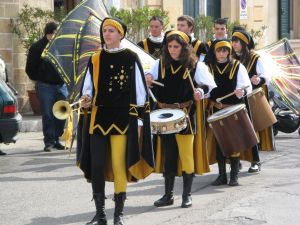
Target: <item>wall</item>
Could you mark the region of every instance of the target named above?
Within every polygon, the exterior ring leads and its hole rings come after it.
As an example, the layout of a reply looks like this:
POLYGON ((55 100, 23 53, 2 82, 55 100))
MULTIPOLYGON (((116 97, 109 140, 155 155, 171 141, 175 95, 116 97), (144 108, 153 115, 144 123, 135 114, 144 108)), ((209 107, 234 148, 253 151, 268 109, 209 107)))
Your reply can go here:
POLYGON ((31 110, 28 103, 27 89, 33 89, 34 85, 28 78, 24 70, 26 62, 26 57, 25 50, 21 46, 16 36, 11 33, 10 20, 11 18, 15 18, 17 14, 22 7, 24 3, 26 3, 35 7, 39 7, 45 9, 49 9, 53 10, 54 5, 53 0, 0 0, 0 53, 4 59, 5 62, 8 69, 9 80, 15 87, 19 93, 18 100, 19 104, 19 108, 21 112, 26 112, 31 110))

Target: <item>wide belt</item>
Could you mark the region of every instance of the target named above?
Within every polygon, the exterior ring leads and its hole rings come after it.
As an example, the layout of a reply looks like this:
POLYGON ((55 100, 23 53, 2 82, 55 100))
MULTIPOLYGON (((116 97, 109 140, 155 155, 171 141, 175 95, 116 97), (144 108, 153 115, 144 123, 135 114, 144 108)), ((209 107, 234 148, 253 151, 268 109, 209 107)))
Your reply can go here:
POLYGON ((192 102, 194 101, 190 100, 189 101, 181 103, 175 103, 171 104, 165 103, 157 102, 159 108, 163 109, 164 108, 170 108, 174 109, 179 108, 179 109, 188 108, 194 103, 192 102))

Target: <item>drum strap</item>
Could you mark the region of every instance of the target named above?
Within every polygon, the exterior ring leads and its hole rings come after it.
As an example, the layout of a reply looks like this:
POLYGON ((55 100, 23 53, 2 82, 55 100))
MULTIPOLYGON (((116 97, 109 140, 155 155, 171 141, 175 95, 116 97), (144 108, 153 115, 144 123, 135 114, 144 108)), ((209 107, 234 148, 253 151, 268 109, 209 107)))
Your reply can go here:
POLYGON ((221 109, 231 106, 230 104, 226 104, 220 103, 213 101, 209 101, 209 105, 208 108, 210 109, 214 107, 214 108, 221 109))
POLYGON ((191 100, 181 103, 178 103, 170 104, 158 102, 157 103, 159 107, 159 108, 163 109, 164 108, 169 108, 176 109, 180 108, 178 109, 189 108, 193 103, 193 101, 191 100))

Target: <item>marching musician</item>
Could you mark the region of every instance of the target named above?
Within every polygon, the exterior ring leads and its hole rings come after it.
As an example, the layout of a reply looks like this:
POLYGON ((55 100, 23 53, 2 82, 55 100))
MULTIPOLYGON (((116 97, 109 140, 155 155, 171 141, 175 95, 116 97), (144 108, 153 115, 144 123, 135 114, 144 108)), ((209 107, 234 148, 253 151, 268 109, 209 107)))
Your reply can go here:
POLYGON ((218 18, 214 20, 213 33, 213 35, 212 40, 208 40, 206 43, 208 48, 210 48, 211 45, 214 40, 223 39, 227 39, 227 34, 228 30, 227 26, 228 18, 218 18))
MULTIPOLYGON (((243 102, 243 98, 246 94, 252 92, 251 83, 249 78, 245 67, 237 60, 232 59, 230 54, 232 49, 231 45, 230 40, 226 39, 219 39, 214 41, 213 41, 209 51, 206 58, 206 62, 212 74, 217 85, 217 87, 212 90, 210 94, 210 102, 211 110, 213 113, 219 110, 227 107, 233 105, 238 104, 243 102), (216 99, 224 96, 232 92, 236 94, 223 100, 222 103, 217 103, 216 99), (247 86, 249 87, 245 89, 241 88, 247 86)), ((218 165, 219 171, 219 175, 212 185, 216 186, 223 185, 228 183, 227 179, 226 168, 226 158, 223 154, 217 142, 216 144, 216 158, 218 165)), ((231 168, 229 186, 238 186, 239 157, 239 153, 230 156, 230 162, 231 168)), ((215 150, 209 149, 211 151, 215 150)))
POLYGON ((102 22, 100 28, 100 37, 102 45, 102 49, 92 55, 89 63, 82 90, 81 105, 84 108, 91 108, 90 122, 88 128, 88 135, 84 135, 85 138, 81 155, 80 167, 83 171, 86 178, 91 181, 96 210, 96 215, 87 225, 100 225, 107 224, 105 209, 105 181, 114 181, 114 199, 115 203, 114 220, 114 225, 123 225, 123 211, 126 194, 127 182, 144 178, 152 172, 154 167, 154 160, 151 139, 149 113, 149 104, 145 79, 142 67, 138 57, 134 52, 126 48, 122 48, 121 41, 125 36, 127 28, 120 20, 107 17, 102 22), (140 111, 143 111, 142 115, 138 115, 140 111), (143 129, 139 128, 143 125, 143 129), (139 120, 139 117, 144 121, 139 120))
POLYGON ((207 49, 205 43, 202 42, 194 37, 193 31, 194 27, 194 20, 191 16, 185 15, 183 15, 177 18, 177 30, 185 33, 189 36, 190 36, 192 40, 191 43, 196 55, 200 61, 203 61, 205 56, 207 52, 207 49))
MULTIPOLYGON (((205 97, 216 86, 210 73, 209 75, 207 66, 202 62, 198 62, 197 58, 190 44, 190 37, 183 32, 179 31, 170 31, 166 33, 161 58, 156 60, 149 73, 145 75, 148 86, 152 87, 152 81, 156 80, 164 84, 164 87, 158 87, 157 98, 157 103, 158 109, 171 108, 181 109, 188 114, 187 128, 174 134, 159 134, 156 147, 156 172, 163 173, 165 184, 165 193, 161 198, 154 202, 154 206, 161 207, 174 204, 174 197, 173 193, 175 176, 183 174, 183 185, 182 202, 181 207, 186 208, 192 206, 191 190, 194 174, 201 174, 209 171, 204 171, 200 169, 196 170, 196 161, 209 165, 205 162, 206 157, 196 160, 195 149, 195 142, 194 137, 196 130, 203 126, 195 127, 195 116, 201 116, 201 109, 195 110, 195 104, 205 97), (195 89, 191 85, 197 85, 195 89), (177 163, 179 159, 181 163, 177 163)), ((202 148, 197 150, 206 152, 206 149, 202 148)))
POLYGON ((149 21, 149 26, 150 36, 147 38, 137 43, 137 45, 141 47, 146 52, 151 55, 155 58, 159 58, 161 54, 162 44, 162 43, 164 36, 163 30, 164 26, 163 18, 159 16, 153 16, 149 21))
MULTIPOLYGON (((232 53, 232 57, 238 60, 246 67, 253 89, 261 87, 265 87, 266 91, 265 92, 267 97, 268 93, 266 87, 270 81, 270 76, 266 72, 264 65, 258 54, 254 52, 254 43, 253 39, 249 33, 244 30, 236 30, 232 36, 232 45, 233 49, 232 53)), ((248 173, 259 172, 261 168, 261 165, 259 155, 259 151, 258 145, 252 146, 252 162, 250 168, 248 169, 248 173)), ((272 140, 272 133, 267 130, 271 130, 268 128, 263 131, 259 133, 262 146, 267 142, 267 146, 272 146, 273 141, 272 140)))

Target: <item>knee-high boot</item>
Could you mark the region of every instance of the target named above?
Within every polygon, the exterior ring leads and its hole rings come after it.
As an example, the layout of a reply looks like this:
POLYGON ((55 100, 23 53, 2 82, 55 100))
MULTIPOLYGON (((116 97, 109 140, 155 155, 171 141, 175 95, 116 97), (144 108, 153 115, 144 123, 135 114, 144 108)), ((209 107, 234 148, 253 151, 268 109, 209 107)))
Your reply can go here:
POLYGON ((96 214, 94 218, 89 222, 85 225, 107 225, 107 221, 105 213, 105 194, 103 193, 95 193, 94 192, 93 197, 95 203, 96 209, 96 214))
POLYGON ((171 175, 167 174, 169 175, 165 175, 164 179, 165 181, 165 193, 161 198, 154 202, 154 206, 161 207, 171 205, 175 204, 174 203, 174 198, 173 194, 175 178, 175 175, 171 175))
POLYGON ((115 207, 114 216, 114 225, 124 225, 124 223, 122 219, 123 218, 123 214, 124 204, 126 197, 126 192, 122 192, 118 194, 114 194, 115 207))
POLYGON ((227 180, 226 167, 226 160, 224 157, 223 159, 219 159, 218 162, 219 175, 216 180, 212 183, 213 186, 217 186, 227 184, 227 180))
POLYGON ((230 178, 229 185, 231 186, 235 186, 239 185, 238 180, 239 163, 239 161, 240 161, 238 157, 231 157, 230 159, 231 169, 230 174, 230 178))
POLYGON ((187 208, 192 206, 191 188, 192 186, 194 175, 194 173, 190 174, 185 174, 187 173, 183 172, 183 187, 182 202, 181 207, 183 208, 187 208))

